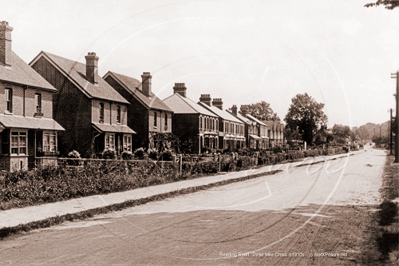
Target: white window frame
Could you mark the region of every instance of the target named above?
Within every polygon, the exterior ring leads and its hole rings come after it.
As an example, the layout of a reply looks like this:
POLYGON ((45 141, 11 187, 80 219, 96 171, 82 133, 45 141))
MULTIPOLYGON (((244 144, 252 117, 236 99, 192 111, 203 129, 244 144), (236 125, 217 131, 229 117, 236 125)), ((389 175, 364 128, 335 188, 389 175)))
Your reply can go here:
POLYGON ((45 152, 57 152, 58 148, 58 143, 57 132, 55 131, 43 131, 43 137, 42 146, 42 150, 45 152), (47 145, 48 147, 48 149, 46 149, 45 142, 45 137, 48 136, 48 140, 49 140, 47 145), (54 140, 55 144, 53 146, 51 143, 51 137, 52 137, 56 138, 54 140))
POLYGON ((123 149, 124 151, 128 151, 132 152, 132 135, 130 134, 124 134, 123 137, 123 149))
POLYGON ((115 143, 115 134, 113 133, 105 133, 104 140, 104 149, 111 149, 116 150, 115 143), (111 138, 109 137, 112 137, 112 143, 110 142, 111 138))
POLYGON ((11 155, 28 155, 28 131, 26 130, 11 130, 10 133, 10 151, 9 151, 11 155), (15 147, 13 147, 13 143, 12 140, 13 136, 17 136, 17 146, 15 147), (25 137, 25 146, 21 146, 21 137, 25 137), (14 148, 15 150, 15 148, 17 149, 17 153, 13 153, 12 150, 14 148), (22 154, 21 149, 25 148, 25 153, 23 153, 22 154), (15 135, 13 135, 13 133, 18 133, 15 135), (20 134, 23 133, 25 134, 20 134))

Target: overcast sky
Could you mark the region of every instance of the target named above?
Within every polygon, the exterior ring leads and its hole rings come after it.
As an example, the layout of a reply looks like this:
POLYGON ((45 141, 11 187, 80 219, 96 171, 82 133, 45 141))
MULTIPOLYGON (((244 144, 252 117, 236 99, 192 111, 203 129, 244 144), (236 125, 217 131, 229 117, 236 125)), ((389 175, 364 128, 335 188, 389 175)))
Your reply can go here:
POLYGON ((281 119, 285 117, 292 98, 297 94, 306 92, 318 101, 325 103, 325 112, 329 119, 328 125, 340 124, 359 126, 368 122, 381 123, 389 119, 388 109, 395 107, 394 93, 396 89, 396 81, 389 76, 399 68, 399 10, 388 11, 382 7, 365 8, 364 4, 370 1, 356 0, 329 1, 319 0, 264 0, 254 1, 200 0, 194 1, 164 0, 160 1, 70 0, 64 1, 42 0, 1 0, 0 20, 8 21, 13 30, 12 37, 12 49, 28 64, 41 50, 84 63, 87 52, 96 52, 99 57, 99 74, 103 75, 109 70, 141 80, 142 72, 152 72, 152 89, 162 100, 172 94, 174 82, 186 82, 188 98, 198 101, 201 94, 211 94, 211 98, 222 98, 225 108, 264 101, 268 102, 281 119))

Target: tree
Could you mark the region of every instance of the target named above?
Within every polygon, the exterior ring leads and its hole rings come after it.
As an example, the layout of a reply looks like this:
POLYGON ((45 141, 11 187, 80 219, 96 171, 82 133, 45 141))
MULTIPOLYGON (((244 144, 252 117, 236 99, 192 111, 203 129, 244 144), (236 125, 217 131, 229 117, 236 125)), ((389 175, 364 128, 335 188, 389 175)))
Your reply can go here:
POLYGON ((264 101, 262 101, 257 103, 243 106, 243 104, 240 108, 240 109, 239 113, 242 114, 243 108, 247 108, 247 114, 249 114, 254 117, 260 120, 265 120, 280 121, 280 119, 276 113, 274 112, 270 106, 270 104, 264 101))
POLYGON ((303 94, 297 94, 293 99, 285 119, 287 126, 291 132, 298 130, 303 140, 307 142, 308 146, 312 144, 313 137, 318 127, 326 124, 328 120, 327 116, 323 113, 324 103, 318 103, 311 97, 307 93, 303 94))
POLYGON ((369 3, 364 6, 367 7, 372 7, 381 5, 385 6, 386 9, 392 10, 397 7, 399 7, 399 1, 397 0, 379 0, 374 3, 369 3))

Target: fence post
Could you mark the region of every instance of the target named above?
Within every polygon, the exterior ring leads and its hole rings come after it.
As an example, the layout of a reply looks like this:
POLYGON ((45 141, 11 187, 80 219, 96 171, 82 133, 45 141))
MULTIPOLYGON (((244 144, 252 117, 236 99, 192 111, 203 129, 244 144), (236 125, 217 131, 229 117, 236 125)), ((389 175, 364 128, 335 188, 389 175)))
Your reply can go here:
POLYGON ((183 175, 182 174, 182 165, 183 163, 182 156, 180 153, 179 158, 179 176, 183 175))
POLYGON ((221 154, 218 154, 218 172, 221 172, 221 166, 222 162, 220 161, 222 161, 222 157, 221 154))

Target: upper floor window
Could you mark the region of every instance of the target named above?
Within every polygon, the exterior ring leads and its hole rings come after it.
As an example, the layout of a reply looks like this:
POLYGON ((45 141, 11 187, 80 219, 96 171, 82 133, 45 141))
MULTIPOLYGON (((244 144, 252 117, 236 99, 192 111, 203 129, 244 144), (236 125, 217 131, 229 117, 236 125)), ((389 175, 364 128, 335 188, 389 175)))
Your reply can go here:
POLYGON ((121 107, 119 106, 117 106, 117 117, 116 121, 117 119, 117 123, 121 123, 121 107))
POLYGON ((36 113, 41 113, 42 104, 41 95, 42 94, 36 93, 35 95, 35 99, 36 113))
POLYGON ((154 127, 158 126, 157 125, 157 112, 154 112, 154 127))
POLYGON ((104 103, 100 103, 99 106, 99 122, 104 122, 104 103))
POLYGON ((5 91, 6 106, 6 110, 11 113, 12 113, 12 89, 8 88, 6 88, 5 91))
POLYGON ((169 115, 165 114, 165 126, 168 126, 168 116, 169 115))

